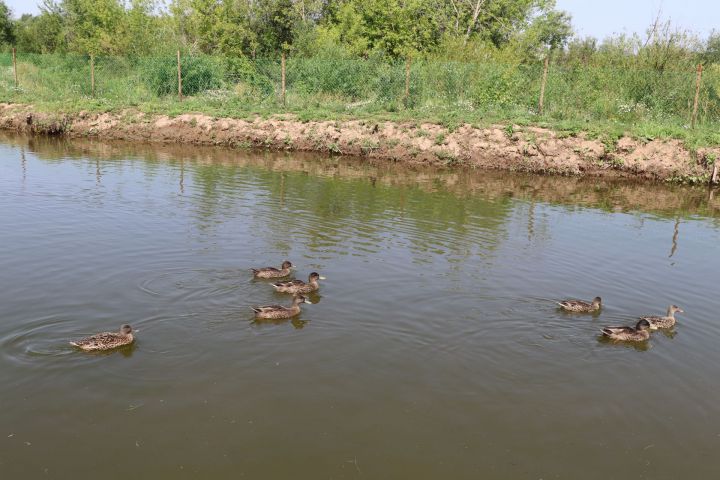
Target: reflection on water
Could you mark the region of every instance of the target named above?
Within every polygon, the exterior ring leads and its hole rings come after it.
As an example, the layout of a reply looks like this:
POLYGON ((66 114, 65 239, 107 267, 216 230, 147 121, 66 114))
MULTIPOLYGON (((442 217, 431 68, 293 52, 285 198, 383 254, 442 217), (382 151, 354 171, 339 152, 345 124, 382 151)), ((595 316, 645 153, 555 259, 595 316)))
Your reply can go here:
POLYGON ((720 433, 717 402, 720 329, 714 304, 720 256, 719 201, 706 189, 589 179, 528 176, 494 172, 439 171, 337 158, 167 146, 163 147, 4 136, 0 140, 0 312, 0 477, 9 478, 125 477, 140 471, 152 478, 581 478, 585 479, 628 478, 713 478, 720 467, 714 455, 720 433), (251 278, 249 267, 278 264, 286 258, 297 266, 296 279, 316 270, 328 278, 295 319, 256 321, 249 305, 290 303, 290 296, 276 293, 268 281, 251 278), (687 308, 674 330, 654 332, 648 343, 615 343, 598 335, 604 325, 634 325, 638 316, 674 303, 687 308), (68 341, 125 324, 138 330, 135 345, 122 351, 88 356, 68 346, 68 341), (603 311, 589 316, 557 310, 554 299, 603 297, 603 311))

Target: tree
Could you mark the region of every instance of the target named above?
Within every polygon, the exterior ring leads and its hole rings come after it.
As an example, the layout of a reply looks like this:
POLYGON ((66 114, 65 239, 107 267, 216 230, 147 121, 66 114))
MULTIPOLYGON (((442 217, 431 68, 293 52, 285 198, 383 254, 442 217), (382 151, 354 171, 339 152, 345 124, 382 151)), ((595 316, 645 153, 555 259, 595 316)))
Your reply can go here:
POLYGON ((25 14, 15 23, 16 41, 17 46, 20 51, 34 53, 45 53, 62 52, 66 50, 66 45, 63 40, 64 22, 59 7, 54 3, 50 1, 46 1, 40 8, 40 14, 36 16, 25 14))
POLYGON ((340 42, 351 45, 351 49, 359 54, 367 54, 374 50, 393 56, 406 56, 417 52, 430 50, 439 44, 442 34, 439 19, 441 12, 434 7, 434 2, 426 0, 366 0, 364 1, 350 1, 333 11, 329 20, 328 28, 340 42))
POLYGON ((123 23, 126 11, 123 4, 116 0, 62 0, 57 6, 63 19, 64 36, 69 50, 80 53, 103 54, 118 54, 127 51, 128 40, 123 34, 123 23))
POLYGON ((295 7, 292 0, 264 0, 257 3, 257 14, 256 21, 253 26, 258 36, 259 43, 263 48, 265 54, 272 54, 282 50, 288 50, 293 44, 296 28, 301 20, 295 7))
POLYGON ((558 49, 566 44, 573 33, 570 15, 566 12, 553 10, 535 18, 531 24, 530 29, 536 30, 538 42, 545 46, 550 50, 558 49))
POLYGON ((701 61, 707 64, 716 64, 720 65, 720 32, 716 31, 713 31, 708 38, 705 44, 705 46, 701 55, 701 61))
POLYGON ((14 44, 15 40, 14 29, 12 18, 12 12, 3 0, 0 0, 0 45, 14 44))

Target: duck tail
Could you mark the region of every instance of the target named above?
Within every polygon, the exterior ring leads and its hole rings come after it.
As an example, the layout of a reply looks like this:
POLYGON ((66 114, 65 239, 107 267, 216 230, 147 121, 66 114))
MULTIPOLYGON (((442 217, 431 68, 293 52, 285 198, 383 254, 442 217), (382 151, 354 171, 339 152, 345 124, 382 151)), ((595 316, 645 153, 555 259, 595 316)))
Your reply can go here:
POLYGON ((259 307, 251 306, 250 308, 256 313, 262 312, 261 311, 261 309, 259 307))
POLYGON ((259 271, 258 269, 252 268, 250 270, 253 274, 257 274, 259 271))

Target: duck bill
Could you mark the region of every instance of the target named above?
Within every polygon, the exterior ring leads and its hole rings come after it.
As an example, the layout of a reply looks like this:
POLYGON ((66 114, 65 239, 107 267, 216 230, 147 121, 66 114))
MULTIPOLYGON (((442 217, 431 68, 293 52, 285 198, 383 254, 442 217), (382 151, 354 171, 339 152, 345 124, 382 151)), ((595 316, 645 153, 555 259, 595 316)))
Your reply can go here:
POLYGON ((321 280, 326 280, 326 277, 322 276, 317 277, 321 280))
POLYGON ((303 303, 312 305, 314 303, 310 301, 311 300, 305 299, 303 303))

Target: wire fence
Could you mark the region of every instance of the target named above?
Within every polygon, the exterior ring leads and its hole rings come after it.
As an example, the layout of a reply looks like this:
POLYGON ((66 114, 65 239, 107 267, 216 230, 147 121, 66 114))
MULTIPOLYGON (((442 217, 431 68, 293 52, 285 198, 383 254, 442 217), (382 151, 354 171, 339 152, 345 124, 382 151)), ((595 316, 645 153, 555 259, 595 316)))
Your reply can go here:
POLYGON ((392 62, 382 59, 315 57, 288 57, 284 76, 281 58, 248 59, 198 55, 143 57, 118 57, 59 54, 0 54, 0 98, 7 102, 72 102, 89 100, 113 106, 135 106, 150 102, 194 99, 209 105, 243 109, 258 107, 319 108, 347 111, 449 111, 457 113, 500 114, 508 117, 539 115, 540 92, 544 91, 544 116, 557 120, 598 119, 630 122, 648 119, 690 124, 696 110, 697 123, 701 125, 720 122, 720 66, 712 65, 704 72, 697 89, 698 75, 696 71, 556 65, 550 63, 543 88, 543 65, 518 65, 421 60, 392 62))

